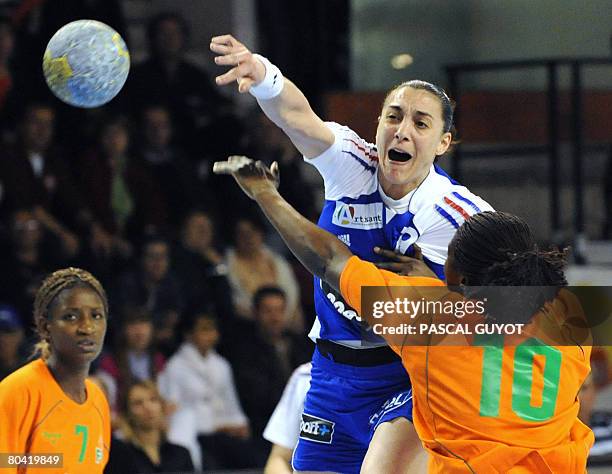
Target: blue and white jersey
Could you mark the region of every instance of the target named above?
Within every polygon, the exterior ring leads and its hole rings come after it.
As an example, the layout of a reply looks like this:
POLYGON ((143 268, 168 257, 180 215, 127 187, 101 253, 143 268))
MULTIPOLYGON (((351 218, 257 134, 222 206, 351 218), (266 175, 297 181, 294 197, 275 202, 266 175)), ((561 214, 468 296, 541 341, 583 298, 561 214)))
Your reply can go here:
MULTIPOLYGON (((320 227, 334 234, 349 247, 354 254, 367 261, 375 262, 383 260, 372 251, 377 246, 409 255, 413 253, 412 245, 416 242, 422 250, 425 262, 442 280, 448 245, 458 227, 470 216, 481 211, 492 210, 490 205, 451 178, 437 165, 432 166, 427 177, 417 188, 401 199, 395 200, 385 195, 379 184, 377 176, 378 158, 375 145, 364 140, 349 128, 335 123, 327 123, 335 136, 335 143, 322 154, 306 161, 315 166, 324 179, 325 203, 318 223, 320 227)), ((309 336, 314 340, 324 339, 355 347, 372 347, 386 344, 380 336, 364 332, 355 310, 347 305, 339 294, 319 278, 315 278, 315 305, 317 317, 309 336)))

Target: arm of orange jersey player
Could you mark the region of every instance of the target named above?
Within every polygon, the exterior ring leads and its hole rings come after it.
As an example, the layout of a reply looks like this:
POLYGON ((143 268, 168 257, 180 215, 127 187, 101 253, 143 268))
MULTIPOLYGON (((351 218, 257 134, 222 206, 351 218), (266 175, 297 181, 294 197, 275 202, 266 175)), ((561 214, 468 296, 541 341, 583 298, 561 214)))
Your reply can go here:
MULTIPOLYGON (((29 428, 32 424, 32 413, 28 413, 28 404, 30 400, 30 395, 27 390, 19 384, 19 380, 12 377, 3 381, 0 385, 0 453, 5 453, 24 454, 30 432, 29 428)), ((13 472, 14 471, 1 469, 0 472, 5 473, 13 472)))
MULTIPOLYGON (((428 291, 425 297, 441 298, 449 292, 439 279, 423 277, 402 277, 388 271, 377 269, 373 264, 360 260, 334 235, 320 228, 302 216, 280 196, 276 188, 278 177, 278 167, 275 162, 269 170, 260 162, 256 162, 244 156, 232 156, 225 162, 216 162, 213 169, 216 174, 231 174, 246 194, 255 200, 286 243, 292 252, 310 272, 324 280, 337 290, 341 290, 347 301, 361 316, 361 288, 365 286, 423 286, 439 286, 435 295, 428 291), (342 288, 340 276, 346 284, 342 288)), ((366 321, 371 324, 378 321, 368 314, 364 314, 366 321)), ((424 296, 415 292, 415 299, 424 296)))

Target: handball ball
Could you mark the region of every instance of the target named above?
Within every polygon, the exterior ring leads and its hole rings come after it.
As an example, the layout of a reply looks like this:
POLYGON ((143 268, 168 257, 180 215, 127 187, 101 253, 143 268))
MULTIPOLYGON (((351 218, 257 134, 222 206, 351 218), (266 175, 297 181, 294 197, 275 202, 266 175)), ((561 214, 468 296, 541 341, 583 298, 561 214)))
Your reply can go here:
POLYGON ((115 97, 124 85, 128 75, 130 64, 130 57, 125 43, 119 34, 106 24, 92 20, 80 20, 69 23, 58 30, 48 43, 43 60, 43 70, 46 81, 53 93, 64 102, 77 107, 90 108, 105 104, 115 97))

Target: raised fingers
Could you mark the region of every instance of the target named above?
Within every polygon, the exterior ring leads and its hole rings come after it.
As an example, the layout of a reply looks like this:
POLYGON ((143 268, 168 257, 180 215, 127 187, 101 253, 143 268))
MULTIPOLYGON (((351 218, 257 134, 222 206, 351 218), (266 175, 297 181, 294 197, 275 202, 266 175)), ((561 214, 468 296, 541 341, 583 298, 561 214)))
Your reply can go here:
POLYGON ((238 66, 231 69, 225 73, 216 77, 215 80, 217 85, 226 85, 238 80, 242 77, 240 66, 238 66))
POLYGON ((219 161, 214 163, 213 168, 213 172, 216 174, 233 174, 237 172, 242 168, 254 162, 247 157, 234 155, 229 157, 227 161, 219 161))
POLYGON ((218 46, 225 46, 232 47, 243 44, 234 38, 231 34, 227 34, 223 35, 216 36, 211 38, 211 42, 210 44, 212 50, 213 45, 218 46))
POLYGON ((217 65, 237 65, 241 63, 246 62, 250 60, 252 56, 250 52, 245 48, 244 48, 237 51, 225 53, 224 55, 214 57, 214 60, 217 65))
POLYGON ((225 85, 235 81, 241 82, 241 81, 246 79, 250 80, 250 83, 245 83, 243 87, 247 87, 246 90, 241 90, 241 92, 246 92, 253 82, 252 78, 248 77, 251 71, 251 66, 243 63, 236 66, 225 73, 216 77, 215 80, 217 85, 225 85))

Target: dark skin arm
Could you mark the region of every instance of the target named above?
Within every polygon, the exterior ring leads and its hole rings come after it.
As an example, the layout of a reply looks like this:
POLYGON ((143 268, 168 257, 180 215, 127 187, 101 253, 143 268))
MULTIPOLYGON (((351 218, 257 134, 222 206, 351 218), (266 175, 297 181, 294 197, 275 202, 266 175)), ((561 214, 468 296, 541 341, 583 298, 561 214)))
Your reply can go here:
POLYGON ((422 251, 417 244, 413 244, 414 250, 414 257, 406 256, 387 249, 383 249, 379 247, 374 247, 374 252, 379 255, 387 259, 387 261, 375 263, 376 267, 396 273, 399 275, 420 276, 425 276, 434 278, 438 278, 436 274, 424 263, 422 251))
POLYGON ((241 156, 232 156, 225 162, 216 162, 213 169, 216 174, 231 174, 246 194, 255 200, 286 243, 292 252, 311 273, 326 281, 335 289, 339 291, 340 276, 347 262, 353 255, 349 249, 336 237, 320 228, 302 216, 280 196, 276 188, 278 180, 278 166, 275 162, 269 170, 261 162, 257 162, 241 156))

